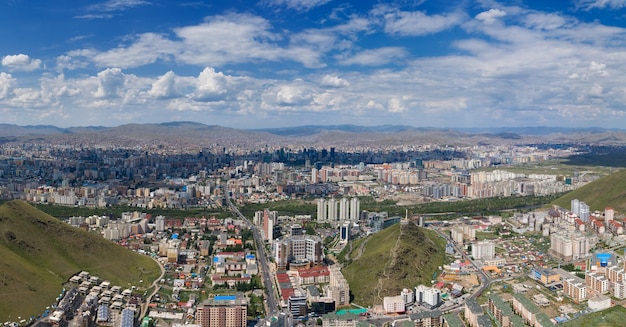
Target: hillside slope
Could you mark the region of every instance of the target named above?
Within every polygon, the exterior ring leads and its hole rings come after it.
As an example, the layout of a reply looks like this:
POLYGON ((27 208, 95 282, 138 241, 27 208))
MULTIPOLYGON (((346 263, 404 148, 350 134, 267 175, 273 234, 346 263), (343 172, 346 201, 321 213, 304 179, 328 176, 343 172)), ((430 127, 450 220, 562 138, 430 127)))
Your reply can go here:
POLYGON ((572 199, 578 199, 589 205, 592 211, 598 210, 602 211, 607 207, 611 207, 621 213, 626 213, 626 170, 622 170, 607 176, 603 177, 565 195, 552 203, 565 208, 570 209, 572 199))
POLYGON ((98 235, 74 228, 42 212, 22 201, 12 201, 0 206, 0 317, 28 317, 39 314, 48 306, 52 304, 61 291, 63 283, 75 273, 85 270, 118 285, 139 284, 139 280, 151 281, 159 276, 159 267, 151 258, 138 254, 104 239, 98 235))
POLYGON ((412 223, 406 224, 397 224, 355 243, 350 254, 351 261, 342 271, 349 284, 356 304, 366 306, 382 303, 383 297, 399 295, 402 289, 414 287, 420 284, 430 285, 433 274, 444 263, 445 253, 445 241, 430 230, 418 227, 412 223))

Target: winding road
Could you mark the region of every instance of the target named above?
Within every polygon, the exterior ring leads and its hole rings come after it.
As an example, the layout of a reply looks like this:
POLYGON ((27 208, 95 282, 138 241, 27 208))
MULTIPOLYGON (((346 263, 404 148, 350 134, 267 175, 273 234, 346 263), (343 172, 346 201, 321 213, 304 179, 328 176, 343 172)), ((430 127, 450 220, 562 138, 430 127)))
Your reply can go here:
POLYGON ((161 279, 163 279, 165 275, 165 270, 162 264, 156 259, 152 257, 151 257, 159 266, 161 271, 161 275, 156 279, 153 282, 150 287, 154 288, 153 289, 152 293, 147 297, 145 303, 143 304, 141 313, 139 317, 142 319, 146 316, 152 297, 159 291, 160 287, 159 283, 161 279))

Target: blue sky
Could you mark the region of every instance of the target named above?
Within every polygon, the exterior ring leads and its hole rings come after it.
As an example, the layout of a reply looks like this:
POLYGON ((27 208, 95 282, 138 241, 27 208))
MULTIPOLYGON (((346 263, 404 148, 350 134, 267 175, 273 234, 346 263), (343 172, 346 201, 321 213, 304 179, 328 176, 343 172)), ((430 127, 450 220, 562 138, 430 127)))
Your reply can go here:
POLYGON ((368 125, 392 124, 431 127, 469 127, 540 126, 624 128, 626 121, 626 0, 501 1, 364 1, 317 0, 203 1, 127 0, 91 1, 7 0, 0 2, 0 123, 27 125, 51 124, 61 127, 190 121, 240 128, 349 124, 368 125))

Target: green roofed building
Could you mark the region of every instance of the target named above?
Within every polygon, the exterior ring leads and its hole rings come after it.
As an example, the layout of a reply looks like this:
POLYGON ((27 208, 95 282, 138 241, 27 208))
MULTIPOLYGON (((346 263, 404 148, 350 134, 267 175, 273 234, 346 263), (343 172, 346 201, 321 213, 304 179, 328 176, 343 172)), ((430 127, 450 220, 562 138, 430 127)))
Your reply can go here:
POLYGON ((551 319, 548 318, 546 314, 541 312, 539 308, 531 301, 525 296, 521 294, 513 294, 513 311, 518 314, 523 318, 526 323, 534 327, 546 327, 553 326, 554 324, 551 319))
POLYGON ((459 314, 447 314, 443 316, 443 326, 446 327, 465 327, 465 325, 461 319, 458 315, 459 314))
POLYGON ((350 313, 342 314, 330 313, 325 315, 321 316, 322 324, 323 327, 369 327, 372 325, 367 322, 362 320, 361 316, 350 313))
POLYGON ((501 297, 495 294, 489 294, 488 307, 491 313, 493 318, 499 326, 504 327, 521 327, 525 326, 524 320, 518 315, 514 314, 510 304, 503 301, 501 297))

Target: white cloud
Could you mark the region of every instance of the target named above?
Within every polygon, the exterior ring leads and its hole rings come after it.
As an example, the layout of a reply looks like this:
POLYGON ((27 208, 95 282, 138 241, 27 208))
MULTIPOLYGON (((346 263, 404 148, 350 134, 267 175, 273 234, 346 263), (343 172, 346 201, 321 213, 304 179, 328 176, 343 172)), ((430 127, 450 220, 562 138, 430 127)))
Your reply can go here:
POLYGON ((390 98, 387 105, 387 110, 392 113, 400 113, 405 112, 408 110, 407 109, 403 104, 401 100, 397 98, 390 98))
POLYGON ((365 50, 350 57, 344 58, 340 58, 339 63, 342 65, 351 65, 374 66, 379 66, 388 64, 392 62, 396 62, 406 57, 408 54, 404 48, 398 47, 385 47, 371 50, 365 50))
POLYGON ((321 83, 322 86, 331 87, 346 87, 350 85, 350 83, 346 80, 337 76, 327 75, 326 75, 322 78, 321 83))
POLYGON ((226 75, 221 72, 217 72, 211 67, 207 67, 201 72, 196 81, 196 90, 192 96, 195 100, 200 101, 207 102, 223 100, 227 94, 229 90, 235 84, 235 79, 231 76, 226 75))
POLYGON ((622 0, 575 0, 575 6, 577 10, 581 10, 604 9, 606 8, 611 9, 620 9, 626 7, 626 1, 622 0))
POLYGON ((602 86, 597 83, 594 83, 590 88, 588 92, 588 95, 591 97, 601 98, 604 90, 602 86))
POLYGON ((280 105, 287 106, 291 106, 299 104, 303 104, 305 101, 309 101, 311 99, 311 95, 305 87, 294 85, 284 85, 277 88, 276 94, 276 102, 280 105))
POLYGON ((82 49, 78 50, 74 50, 70 51, 65 54, 61 55, 56 58, 56 69, 60 71, 67 69, 72 70, 82 68, 87 68, 93 58, 98 53, 94 50, 88 49, 82 49))
POLYGON ((2 58, 1 64, 5 67, 12 71, 33 71, 41 68, 42 62, 40 59, 31 59, 28 55, 24 54, 18 54, 16 55, 8 55, 2 58))
POLYGON ((0 72, 0 100, 5 99, 7 99, 11 94, 14 87, 15 87, 16 81, 12 76, 12 75, 4 72, 0 72))
POLYGON ((266 0, 264 4, 275 7, 284 7, 298 11, 308 11, 314 8, 326 4, 332 0, 266 0))
POLYGON ((591 61, 591 62, 588 69, 593 73, 599 76, 608 76, 608 72, 606 70, 606 65, 595 61, 591 61))
POLYGON ((179 53, 180 49, 178 45, 158 34, 150 33, 146 33, 139 36, 129 47, 120 47, 101 53, 93 55, 93 59, 98 66, 105 67, 114 66, 124 68, 136 67, 153 63, 160 59, 165 60, 179 53))
POLYGON ((323 66, 320 62, 320 58, 322 49, 314 47, 309 44, 295 44, 285 47, 278 44, 284 36, 270 32, 271 27, 268 21, 262 17, 245 14, 226 14, 228 15, 207 17, 203 24, 182 27, 174 29, 175 38, 169 39, 164 35, 152 33, 147 33, 136 36, 130 45, 122 45, 117 48, 94 55, 93 59, 97 65, 102 67, 113 66, 125 68, 136 67, 153 63, 159 61, 173 61, 200 66, 220 66, 226 64, 234 64, 261 61, 277 61, 288 60, 299 62, 308 67, 316 67, 323 66))
POLYGON ((453 13, 429 15, 423 12, 419 11, 412 12, 402 11, 386 6, 380 6, 372 12, 375 14, 382 14, 385 26, 384 29, 386 33, 410 36, 426 35, 436 33, 453 27, 460 24, 466 19, 464 14, 453 12, 453 13))
POLYGON ((103 99, 111 98, 120 97, 125 81, 125 77, 120 68, 107 68, 107 69, 98 73, 97 76, 98 86, 95 92, 93 92, 93 97, 103 99))
POLYGON ((475 16, 476 19, 482 21, 487 24, 491 24, 493 23, 500 18, 506 16, 506 12, 502 10, 498 9, 491 9, 487 11, 485 11, 480 13, 475 16))
POLYGON ((553 30, 557 29, 562 27, 568 23, 565 17, 557 14, 531 13, 524 17, 524 24, 529 27, 534 29, 553 30))
POLYGON ((139 0, 109 0, 102 3, 91 6, 89 10, 98 11, 103 11, 107 12, 124 10, 135 7, 151 4, 147 1, 139 0))
POLYGON ((167 99, 176 98, 182 96, 183 92, 180 88, 177 82, 178 77, 176 75, 173 71, 169 71, 161 76, 152 84, 150 89, 148 92, 149 95, 159 99, 167 99))

